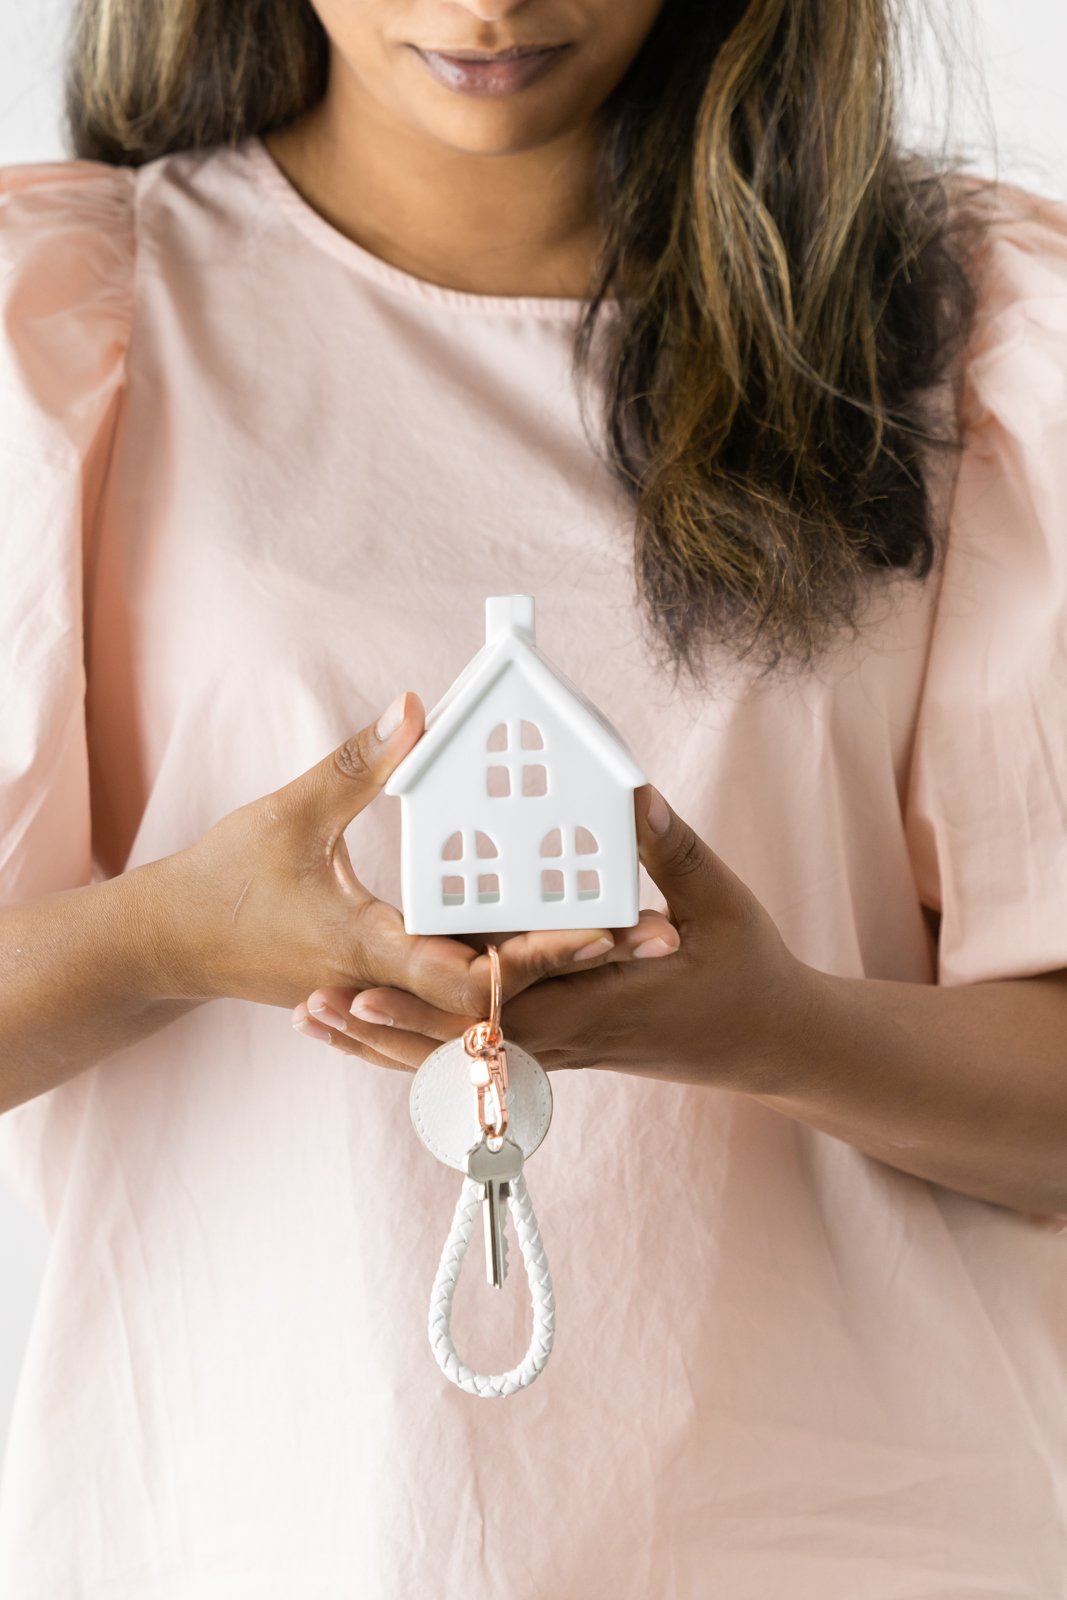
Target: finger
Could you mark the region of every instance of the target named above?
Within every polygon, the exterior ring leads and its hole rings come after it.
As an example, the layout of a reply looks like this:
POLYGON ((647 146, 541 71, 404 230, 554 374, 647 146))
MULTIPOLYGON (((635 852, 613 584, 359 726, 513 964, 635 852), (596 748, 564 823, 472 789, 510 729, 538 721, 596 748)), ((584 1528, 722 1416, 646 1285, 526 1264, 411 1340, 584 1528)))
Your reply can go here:
MULTIPOLYGON (((396 1028, 429 1034, 412 1020, 423 1015, 439 1018, 449 1026, 439 1034, 441 1040, 462 1033, 475 1019, 458 1018, 449 1013, 439 1012, 401 991, 382 989, 363 991, 329 986, 317 990, 293 1012, 293 1025, 307 1037, 326 1043, 326 1035, 342 1034, 393 1054, 385 1030, 396 1028)), ((404 1059, 409 1059, 410 1050, 405 1048, 404 1059)))
POLYGON ((292 1024, 295 1031, 314 1042, 331 1046, 334 1050, 395 1070, 415 1071, 425 1058, 436 1046, 434 1042, 398 1029, 370 1026, 348 1018, 343 1029, 328 1026, 309 1015, 307 1002, 302 1002, 292 1013, 292 1024))
POLYGON ((413 994, 393 988, 380 988, 363 991, 355 997, 348 1022, 349 1028, 354 1023, 418 1034, 439 1044, 460 1037, 481 1018, 469 1015, 460 1015, 436 1007, 413 994))
POLYGON ((439 1043, 460 1036, 480 1018, 441 1010, 407 992, 390 988, 360 990, 326 987, 315 991, 293 1014, 294 1026, 298 1026, 298 1017, 326 1030, 369 1040, 378 1048, 390 1049, 385 1030, 415 1033, 439 1043))
POLYGON ((347 1034, 338 1036, 359 1045, 365 1054, 369 1049, 381 1063, 410 1072, 416 1071, 429 1054, 438 1048, 438 1041, 398 1028, 377 1028, 357 1021, 351 1023, 347 1034))
POLYGON ((306 1003, 302 1003, 293 1010, 291 1021, 293 1029, 304 1037, 316 1042, 331 1043, 331 1036, 329 1028, 310 1017, 306 1003))
POLYGON ((291 1019, 293 1030, 312 1042, 328 1045, 351 1054, 361 1054, 360 1042, 354 1035, 350 1036, 345 1032, 339 1031, 310 1015, 307 1003, 302 1001, 293 1011, 291 1019))
POLYGON ((680 945, 680 935, 664 912, 645 908, 640 914, 638 923, 631 927, 613 930, 615 943, 611 949, 599 955, 596 959, 579 964, 573 963, 563 965, 555 975, 561 976, 606 965, 659 957, 673 953, 680 945))
POLYGON ((731 889, 738 881, 691 828, 678 817, 656 789, 649 785, 635 792, 635 807, 640 859, 649 875, 663 894, 675 921, 698 920, 709 911, 709 901, 721 903, 731 898, 731 889))
POLYGON ((637 960, 658 958, 675 953, 680 946, 680 934, 664 912, 642 911, 638 924, 631 930, 627 930, 628 937, 624 945, 627 959, 637 960))
POLYGON ((420 739, 426 722, 420 697, 407 691, 393 701, 376 723, 366 728, 335 750, 331 755, 278 792, 277 799, 296 812, 307 816, 308 823, 325 832, 328 852, 332 852, 348 824, 375 798, 400 762, 420 739))
POLYGON ((315 991, 308 999, 304 1008, 311 1019, 318 1024, 332 1030, 346 1032, 351 1019, 350 1012, 357 990, 350 988, 326 987, 315 991))

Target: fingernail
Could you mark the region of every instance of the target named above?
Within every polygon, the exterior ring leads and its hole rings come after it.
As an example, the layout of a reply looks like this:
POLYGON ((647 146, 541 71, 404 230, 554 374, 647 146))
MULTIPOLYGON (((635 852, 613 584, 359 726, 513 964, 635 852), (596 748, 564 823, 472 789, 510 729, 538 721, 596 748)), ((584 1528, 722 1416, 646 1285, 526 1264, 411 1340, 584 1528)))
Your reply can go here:
POLYGON ((677 947, 669 944, 659 936, 645 941, 634 949, 633 954, 634 959, 654 958, 675 953, 677 947))
POLYGON ((313 1021, 309 1018, 305 1018, 293 1024, 294 1031, 300 1032, 306 1037, 319 1042, 332 1043, 332 1038, 328 1029, 313 1021))
POLYGON ((373 1025, 384 1026, 394 1026, 394 1019, 388 1015, 363 1002, 361 998, 357 997, 350 1009, 352 1015, 358 1019, 373 1025))
POLYGON ((387 741, 403 722, 406 697, 406 692, 395 699, 380 717, 376 725, 375 732, 379 741, 383 742, 387 741))
POLYGON ((656 788, 652 787, 650 793, 650 798, 647 816, 648 825, 656 835, 661 837, 666 834, 669 829, 671 821, 671 814, 669 808, 662 796, 656 788))
POLYGON ((575 953, 572 959, 576 961, 587 960, 604 953, 614 947, 614 940, 608 936, 603 936, 597 940, 584 946, 575 953))
POLYGON ((308 1011, 322 1023, 340 1031, 346 1031, 348 1024, 347 1018, 342 1016, 326 1003, 316 1006, 309 1006, 308 1011))

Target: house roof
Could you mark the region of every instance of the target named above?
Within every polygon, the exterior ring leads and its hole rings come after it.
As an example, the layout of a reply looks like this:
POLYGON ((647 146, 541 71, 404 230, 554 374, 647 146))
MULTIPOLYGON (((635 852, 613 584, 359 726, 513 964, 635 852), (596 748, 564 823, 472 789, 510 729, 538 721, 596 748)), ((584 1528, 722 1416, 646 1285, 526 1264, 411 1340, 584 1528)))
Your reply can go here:
POLYGON ((489 597, 486 602, 487 642, 428 714, 424 736, 393 773, 386 786, 386 794, 402 795, 410 791, 434 761, 441 749, 458 733, 474 708, 509 667, 517 667, 532 688, 623 787, 636 788, 648 781, 619 734, 597 708, 535 646, 533 598, 526 596, 489 597))

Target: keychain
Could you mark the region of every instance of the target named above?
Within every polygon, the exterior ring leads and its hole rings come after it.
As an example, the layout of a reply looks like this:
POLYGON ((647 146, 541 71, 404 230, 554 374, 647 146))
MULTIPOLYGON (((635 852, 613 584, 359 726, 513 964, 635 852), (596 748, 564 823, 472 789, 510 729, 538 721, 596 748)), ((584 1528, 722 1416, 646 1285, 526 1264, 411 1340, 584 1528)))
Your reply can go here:
POLYGON ((490 944, 491 993, 489 1018, 471 1027, 463 1037, 444 1044, 423 1063, 412 1086, 410 1106, 413 1125, 423 1143, 439 1160, 466 1173, 431 1295, 429 1322, 430 1345, 445 1376, 468 1393, 484 1398, 503 1398, 533 1383, 544 1369, 553 1348, 555 1317, 553 1290, 543 1245, 524 1176, 524 1162, 541 1144, 551 1120, 552 1098, 547 1077, 533 1056, 504 1040, 500 1024, 501 990, 499 954, 490 944), (479 1210, 483 1218, 487 1282, 502 1288, 508 1269, 504 1205, 510 1213, 521 1248, 532 1299, 534 1317, 531 1344, 521 1364, 505 1373, 491 1377, 474 1372, 457 1356, 450 1329, 453 1298, 479 1210))

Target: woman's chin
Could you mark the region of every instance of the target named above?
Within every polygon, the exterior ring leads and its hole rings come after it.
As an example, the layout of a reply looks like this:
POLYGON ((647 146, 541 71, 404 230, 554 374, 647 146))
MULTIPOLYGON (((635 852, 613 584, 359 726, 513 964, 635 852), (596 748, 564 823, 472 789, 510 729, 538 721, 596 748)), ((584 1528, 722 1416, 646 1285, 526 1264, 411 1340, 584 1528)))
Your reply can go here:
POLYGON ((539 114, 532 108, 528 109, 491 99, 462 98, 457 96, 451 105, 432 108, 424 102, 411 108, 411 118, 423 132, 436 142, 465 155, 495 158, 510 156, 545 147, 569 131, 568 123, 543 111, 539 114))

